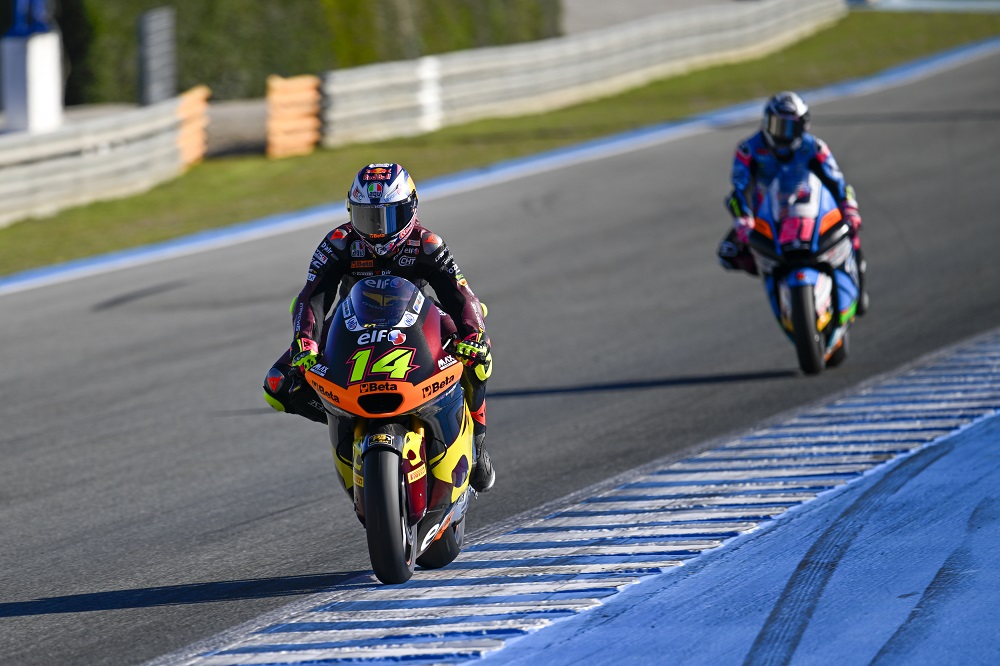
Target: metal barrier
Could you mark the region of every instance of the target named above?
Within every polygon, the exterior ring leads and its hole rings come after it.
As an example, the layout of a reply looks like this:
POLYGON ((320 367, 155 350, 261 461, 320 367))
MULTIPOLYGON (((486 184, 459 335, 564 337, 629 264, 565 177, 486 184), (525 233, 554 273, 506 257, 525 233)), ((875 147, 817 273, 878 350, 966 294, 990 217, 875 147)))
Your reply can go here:
MULTIPOLYGON (((845 15, 845 0, 758 0, 673 12, 602 30, 511 46, 485 48, 330 72, 323 75, 317 97, 315 76, 272 80, 271 86, 278 94, 269 105, 268 154, 273 157, 307 152, 319 141, 326 147, 422 133, 481 118, 530 114, 616 93, 657 79, 701 67, 767 54, 800 39, 845 15)), ((209 88, 200 86, 176 98, 149 106, 66 125, 50 134, 0 134, 0 227, 28 217, 46 216, 69 207, 136 194, 175 177, 205 156, 209 88)))
POLYGON ((537 113, 616 93, 661 78, 698 68, 764 55, 796 41, 846 15, 845 0, 757 0, 656 15, 613 28, 517 45, 479 49, 329 72, 323 75, 323 146, 331 147, 352 143, 413 135, 476 119, 537 113))
POLYGON ((44 134, 14 133, 0 136, 0 227, 25 218, 47 216, 69 207, 136 194, 179 175, 189 166, 202 159, 205 153, 209 88, 199 86, 176 98, 148 106, 65 125, 56 131, 44 134))

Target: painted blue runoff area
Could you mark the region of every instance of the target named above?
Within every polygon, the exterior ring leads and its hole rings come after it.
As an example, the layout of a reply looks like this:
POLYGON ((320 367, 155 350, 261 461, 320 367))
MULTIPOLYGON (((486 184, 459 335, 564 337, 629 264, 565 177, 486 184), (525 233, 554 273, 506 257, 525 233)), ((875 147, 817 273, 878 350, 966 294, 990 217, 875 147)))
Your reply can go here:
POLYGON ((634 664, 1000 664, 1000 420, 996 415, 882 468, 827 499, 806 504, 753 533, 674 572, 643 581, 606 604, 509 643, 485 663, 522 664, 621 664, 623 654, 634 664))
MULTIPOLYGON (((0 278, 0 296, 148 263, 201 252, 315 226, 331 227, 347 220, 343 203, 338 202, 299 211, 280 214, 219 229, 206 231, 166 242, 31 270, 0 278)), ((661 124, 527 157, 500 162, 480 169, 472 169, 423 182, 420 187, 421 197, 425 199, 492 185, 498 183, 656 145, 713 128, 749 121, 759 117, 764 100, 753 100, 682 121, 661 124)), ((872 77, 849 81, 802 93, 810 104, 869 92, 906 83, 993 53, 1000 50, 1000 38, 994 38, 892 68, 872 77)))

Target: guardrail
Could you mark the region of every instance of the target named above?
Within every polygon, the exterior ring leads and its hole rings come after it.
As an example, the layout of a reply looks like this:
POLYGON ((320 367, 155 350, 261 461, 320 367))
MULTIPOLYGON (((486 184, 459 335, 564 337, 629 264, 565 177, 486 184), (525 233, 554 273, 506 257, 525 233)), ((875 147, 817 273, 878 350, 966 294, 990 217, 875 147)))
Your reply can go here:
POLYGON ((517 45, 470 50, 324 73, 322 90, 324 99, 322 144, 327 147, 417 134, 476 119, 537 113, 612 94, 664 77, 698 68, 763 55, 786 46, 835 21, 848 11, 844 0, 759 0, 718 5, 654 16, 609 29, 517 45))
MULTIPOLYGON (((422 133, 481 118, 530 114, 608 95, 691 69, 763 55, 800 39, 843 16, 847 10, 844 0, 760 0, 717 5, 656 16, 613 28, 518 45, 471 50, 330 72, 318 79, 309 76, 273 80, 274 102, 269 101, 268 154, 273 157, 309 152, 318 142, 327 147, 422 133)), ((175 177, 205 156, 209 88, 200 86, 176 98, 150 106, 69 124, 49 134, 0 134, 0 227, 28 217, 46 216, 68 207, 136 194, 175 177)))
POLYGON ((179 175, 189 166, 201 160, 205 154, 209 88, 199 86, 175 98, 153 105, 65 125, 56 131, 44 134, 17 133, 0 136, 0 227, 28 217, 43 217, 69 207, 136 194, 179 175))

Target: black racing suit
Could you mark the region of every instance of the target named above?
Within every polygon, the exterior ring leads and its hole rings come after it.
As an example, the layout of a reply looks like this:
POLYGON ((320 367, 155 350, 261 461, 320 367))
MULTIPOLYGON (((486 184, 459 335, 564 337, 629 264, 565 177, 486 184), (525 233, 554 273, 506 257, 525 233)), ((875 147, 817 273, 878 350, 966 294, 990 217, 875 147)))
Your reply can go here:
MULTIPOLYGON (((478 333, 487 341, 481 305, 466 281, 447 246, 439 236, 422 227, 418 221, 406 240, 393 255, 377 256, 349 223, 334 229, 322 240, 312 257, 305 284, 293 304, 293 347, 299 339, 313 340, 322 351, 330 321, 327 316, 335 302, 360 280, 371 276, 392 275, 407 279, 421 289, 430 286, 440 307, 447 316, 442 317, 443 337, 455 332, 459 339, 478 333)), ((299 370, 291 365, 291 347, 275 363, 267 374, 264 384, 265 397, 274 408, 326 424, 327 415, 313 389, 306 383, 299 370)), ((480 429, 485 430, 485 382, 478 379, 473 372, 466 372, 470 410, 480 429)), ((351 423, 339 423, 337 454, 350 462, 353 436, 351 423)))

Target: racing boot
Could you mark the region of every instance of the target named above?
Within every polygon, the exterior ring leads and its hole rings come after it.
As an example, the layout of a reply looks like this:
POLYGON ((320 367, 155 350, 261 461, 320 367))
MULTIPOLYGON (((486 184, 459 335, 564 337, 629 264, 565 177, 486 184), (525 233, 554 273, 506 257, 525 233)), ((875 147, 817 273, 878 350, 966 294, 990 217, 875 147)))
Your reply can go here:
POLYGON ((486 425, 474 421, 474 445, 477 456, 470 477, 470 484, 477 493, 484 493, 490 491, 495 483, 496 475, 490 458, 484 444, 486 429, 486 425))
POLYGON ((721 264, 726 270, 743 271, 751 275, 757 275, 758 271, 754 258, 747 245, 738 240, 735 230, 731 230, 727 236, 721 242, 717 251, 717 256, 721 264))

